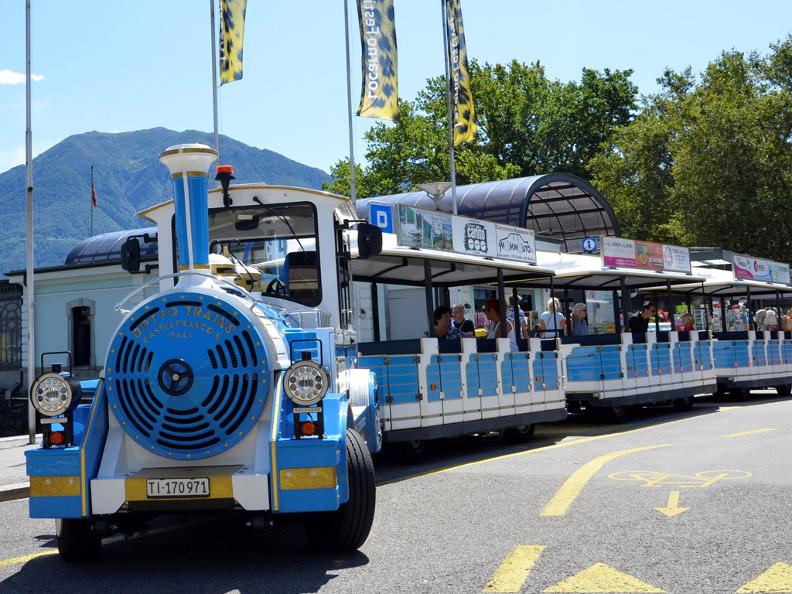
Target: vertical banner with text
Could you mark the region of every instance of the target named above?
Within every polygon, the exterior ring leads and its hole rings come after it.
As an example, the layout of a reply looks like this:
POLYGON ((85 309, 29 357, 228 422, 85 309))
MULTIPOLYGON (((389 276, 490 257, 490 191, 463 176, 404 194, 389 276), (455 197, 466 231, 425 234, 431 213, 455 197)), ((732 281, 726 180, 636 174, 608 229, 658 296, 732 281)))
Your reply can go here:
POLYGON ((447 32, 449 67, 450 80, 449 80, 454 129, 454 145, 473 139, 476 131, 474 107, 464 31, 460 0, 445 0, 447 20, 446 24, 447 32))
POLYGON ((360 103, 357 116, 394 120, 398 118, 397 44, 393 0, 359 0, 357 5, 361 38, 362 87, 360 103))
POLYGON ((242 79, 243 73, 243 50, 245 17, 247 0, 221 0, 221 18, 219 51, 220 75, 220 85, 242 79))

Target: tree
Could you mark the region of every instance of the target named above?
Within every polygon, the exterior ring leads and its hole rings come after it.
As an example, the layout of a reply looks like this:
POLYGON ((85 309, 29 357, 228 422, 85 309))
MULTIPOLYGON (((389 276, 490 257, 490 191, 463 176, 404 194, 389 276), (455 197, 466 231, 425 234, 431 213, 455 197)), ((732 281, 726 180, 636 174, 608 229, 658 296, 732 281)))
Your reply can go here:
MULTIPOLYGON (((543 67, 537 63, 529 65, 514 61, 507 65, 480 64, 474 60, 471 64, 471 79, 477 114, 478 131, 475 140, 455 147, 457 180, 461 184, 562 171, 590 178, 588 163, 594 155, 600 152, 616 130, 631 122, 636 104, 637 89, 629 80, 632 71, 597 71, 584 69, 580 82, 562 83, 548 79, 543 67)), ((394 124, 378 123, 365 134, 367 166, 361 171, 358 195, 362 197, 409 191, 425 182, 449 179, 447 116, 444 77, 429 78, 414 101, 400 101, 400 120, 394 124)), ((327 185, 340 193, 348 194, 349 163, 341 159, 333 168, 334 183, 327 185)))

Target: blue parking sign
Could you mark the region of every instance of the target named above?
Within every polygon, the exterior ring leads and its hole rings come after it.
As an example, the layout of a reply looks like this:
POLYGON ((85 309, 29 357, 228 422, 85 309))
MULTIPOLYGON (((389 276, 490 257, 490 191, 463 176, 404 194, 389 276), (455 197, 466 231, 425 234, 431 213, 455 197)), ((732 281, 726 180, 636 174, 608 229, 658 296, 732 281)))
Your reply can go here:
POLYGON ((371 203, 369 206, 369 219, 370 223, 381 229, 383 233, 394 233, 393 206, 386 204, 371 203))

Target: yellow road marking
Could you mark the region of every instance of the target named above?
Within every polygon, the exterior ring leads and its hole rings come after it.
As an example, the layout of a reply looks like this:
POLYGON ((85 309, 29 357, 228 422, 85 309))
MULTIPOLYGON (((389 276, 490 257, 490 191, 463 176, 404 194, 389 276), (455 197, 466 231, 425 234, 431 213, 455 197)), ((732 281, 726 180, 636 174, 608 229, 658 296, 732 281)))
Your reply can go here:
POLYGON ((51 549, 32 554, 1 560, 0 561, 0 568, 2 568, 19 564, 23 564, 31 560, 41 557, 57 554, 57 549, 51 549))
POLYGON ((662 593, 665 591, 655 587, 635 577, 620 571, 603 563, 598 563, 544 590, 547 593, 662 593))
POLYGON ((608 479, 623 481, 639 481, 645 483, 641 486, 645 488, 663 487, 692 488, 708 488, 722 480, 736 480, 752 477, 751 473, 747 471, 735 470, 712 470, 699 472, 694 475, 689 475, 652 471, 638 470, 640 471, 621 471, 610 474, 608 479))
POLYGON ((666 507, 655 507, 654 509, 659 512, 668 517, 672 517, 688 511, 690 508, 679 506, 680 491, 672 491, 669 495, 668 502, 666 507))
POLYGON ((654 445, 617 451, 597 457, 585 464, 570 476, 541 511, 540 516, 564 516, 571 505, 591 478, 606 464, 612 460, 632 454, 671 446, 671 444, 658 444, 654 445))
POLYGON ((491 579, 483 588, 483 592, 492 592, 505 593, 520 592, 535 564, 545 547, 536 545, 519 545, 513 549, 500 565, 491 579))
POLYGON ((746 436, 763 433, 777 431, 777 428, 761 428, 763 429, 758 429, 747 431, 735 433, 731 434, 721 435, 721 437, 726 438, 730 438, 746 436))
POLYGON ((792 565, 782 562, 778 562, 769 568, 752 581, 746 584, 736 591, 737 594, 752 593, 785 593, 792 592, 792 565))

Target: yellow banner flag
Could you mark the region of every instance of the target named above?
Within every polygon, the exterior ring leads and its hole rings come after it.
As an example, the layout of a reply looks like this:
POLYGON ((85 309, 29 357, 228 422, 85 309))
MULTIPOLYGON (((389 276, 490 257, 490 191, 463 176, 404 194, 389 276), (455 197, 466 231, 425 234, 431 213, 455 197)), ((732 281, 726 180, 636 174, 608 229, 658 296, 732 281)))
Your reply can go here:
POLYGON ((454 145, 473 139, 476 131, 474 106, 468 62, 460 0, 445 0, 446 5, 448 53, 450 69, 450 84, 454 129, 454 145))
POLYGON ((247 0, 221 0, 220 53, 220 77, 221 85, 227 83, 242 79, 243 73, 243 50, 245 17, 247 0))
POLYGON ((362 85, 360 105, 357 112, 357 116, 394 120, 398 118, 397 46, 393 0, 358 0, 357 7, 360 27, 362 56, 362 85))

